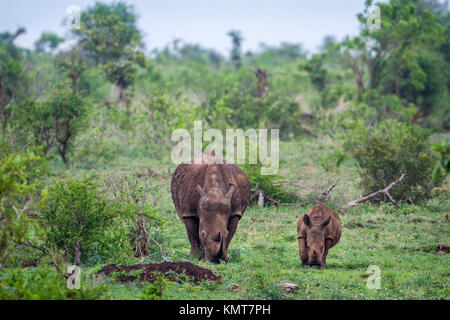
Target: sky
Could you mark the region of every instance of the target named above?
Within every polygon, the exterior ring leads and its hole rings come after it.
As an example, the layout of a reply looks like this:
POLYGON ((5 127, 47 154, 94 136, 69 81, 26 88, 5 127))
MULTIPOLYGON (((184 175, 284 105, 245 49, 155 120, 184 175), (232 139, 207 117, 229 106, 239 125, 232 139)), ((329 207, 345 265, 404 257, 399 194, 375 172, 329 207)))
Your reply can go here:
MULTIPOLYGON (((241 30, 244 36, 243 51, 256 51, 261 43, 275 46, 282 42, 301 43, 308 52, 317 52, 325 36, 332 35, 341 40, 345 35, 357 35, 361 27, 355 15, 364 11, 364 0, 228 0, 224 1, 208 0, 130 0, 125 2, 133 5, 138 16, 138 27, 142 31, 147 51, 157 48, 162 48, 177 38, 189 43, 198 43, 206 48, 212 48, 224 54, 230 52, 231 42, 226 33, 232 29, 241 30)), ((74 5, 84 9, 94 4, 96 0, 0 0, 0 32, 13 32, 20 26, 28 31, 16 40, 15 44, 30 49, 43 32, 53 32, 61 36, 70 34, 63 20, 68 17, 67 8, 74 5)), ((114 2, 107 0, 101 2, 114 2)))

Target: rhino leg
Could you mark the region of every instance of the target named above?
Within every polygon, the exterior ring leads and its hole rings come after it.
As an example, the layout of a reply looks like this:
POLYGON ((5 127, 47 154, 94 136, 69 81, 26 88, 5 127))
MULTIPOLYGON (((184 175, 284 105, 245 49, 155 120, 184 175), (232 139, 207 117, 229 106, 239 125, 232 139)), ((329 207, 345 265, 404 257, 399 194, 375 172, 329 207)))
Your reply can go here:
POLYGON ((306 239, 304 238, 298 238, 299 246, 299 255, 303 266, 307 265, 309 256, 306 248, 306 239))
POLYGON ((198 219, 194 218, 185 218, 183 221, 185 225, 187 233, 188 238, 191 245, 191 248, 190 255, 198 258, 201 254, 201 246, 199 236, 199 223, 198 219))
POLYGON ((323 257, 323 267, 325 267, 326 263, 326 259, 328 254, 328 250, 331 248, 332 242, 331 240, 327 239, 325 243, 325 247, 323 257))
POLYGON ((228 220, 227 231, 228 229, 228 236, 226 240, 225 240, 223 256, 223 260, 228 262, 229 260, 228 256, 227 254, 229 245, 237 229, 238 224, 239 222, 239 218, 238 216, 234 216, 228 220))

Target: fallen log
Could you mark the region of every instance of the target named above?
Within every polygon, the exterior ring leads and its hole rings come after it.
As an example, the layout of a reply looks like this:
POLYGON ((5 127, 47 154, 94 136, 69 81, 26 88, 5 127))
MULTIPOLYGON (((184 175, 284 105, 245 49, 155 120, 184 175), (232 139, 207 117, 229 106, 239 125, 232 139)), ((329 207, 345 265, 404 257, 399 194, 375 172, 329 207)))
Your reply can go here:
POLYGON ((372 199, 378 196, 383 194, 387 196, 391 202, 393 202, 396 207, 398 207, 397 203, 392 197, 389 192, 393 187, 402 181, 407 174, 405 171, 396 181, 393 182, 383 189, 377 191, 367 196, 361 198, 357 200, 352 201, 347 204, 347 207, 352 207, 372 199))

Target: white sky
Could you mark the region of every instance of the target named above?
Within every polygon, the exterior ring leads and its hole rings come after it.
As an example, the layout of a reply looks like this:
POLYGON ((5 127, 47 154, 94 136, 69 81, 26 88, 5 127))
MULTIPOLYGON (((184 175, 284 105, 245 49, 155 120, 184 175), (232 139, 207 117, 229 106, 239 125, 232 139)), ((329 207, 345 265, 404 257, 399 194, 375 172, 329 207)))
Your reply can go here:
MULTIPOLYGON (((308 51, 316 51, 326 35, 333 35, 340 39, 347 35, 356 35, 359 30, 359 23, 356 18, 356 14, 364 10, 364 0, 228 0, 224 1, 206 0, 130 0, 126 3, 133 4, 139 17, 138 25, 143 33, 147 49, 160 48, 176 38, 181 38, 187 42, 198 43, 207 48, 213 48, 222 53, 228 53, 231 46, 229 37, 225 34, 232 29, 242 30, 245 40, 243 44, 244 51, 257 49, 261 42, 271 45, 277 45, 283 41, 303 44, 308 51)), ((63 36, 68 33, 63 21, 67 16, 66 9, 73 4, 83 9, 93 4, 95 0, 0 0, 0 32, 8 31, 13 32, 20 26, 26 27, 27 33, 18 38, 16 44, 28 48, 33 48, 33 44, 44 31, 50 31, 63 36)))

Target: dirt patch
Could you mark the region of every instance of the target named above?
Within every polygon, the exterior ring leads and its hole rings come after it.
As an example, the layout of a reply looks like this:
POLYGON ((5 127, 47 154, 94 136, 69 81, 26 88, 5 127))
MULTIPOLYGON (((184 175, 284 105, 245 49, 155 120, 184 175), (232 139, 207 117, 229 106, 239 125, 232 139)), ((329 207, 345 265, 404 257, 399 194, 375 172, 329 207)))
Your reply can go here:
POLYGON ((154 282, 157 278, 157 273, 161 274, 170 281, 181 282, 185 281, 187 278, 197 284, 203 280, 215 281, 220 280, 221 276, 216 276, 211 270, 195 265, 189 262, 162 262, 164 263, 146 264, 139 264, 132 266, 119 266, 111 264, 104 267, 96 274, 110 276, 114 273, 118 273, 116 276, 117 281, 124 283, 135 281, 138 277, 140 281, 154 282))
POLYGON ((450 253, 450 246, 445 244, 438 244, 436 248, 436 251, 439 252, 443 252, 450 253))
POLYGON ((354 221, 351 221, 344 226, 347 228, 351 228, 349 229, 358 228, 364 228, 364 225, 360 223, 358 223, 354 221))

